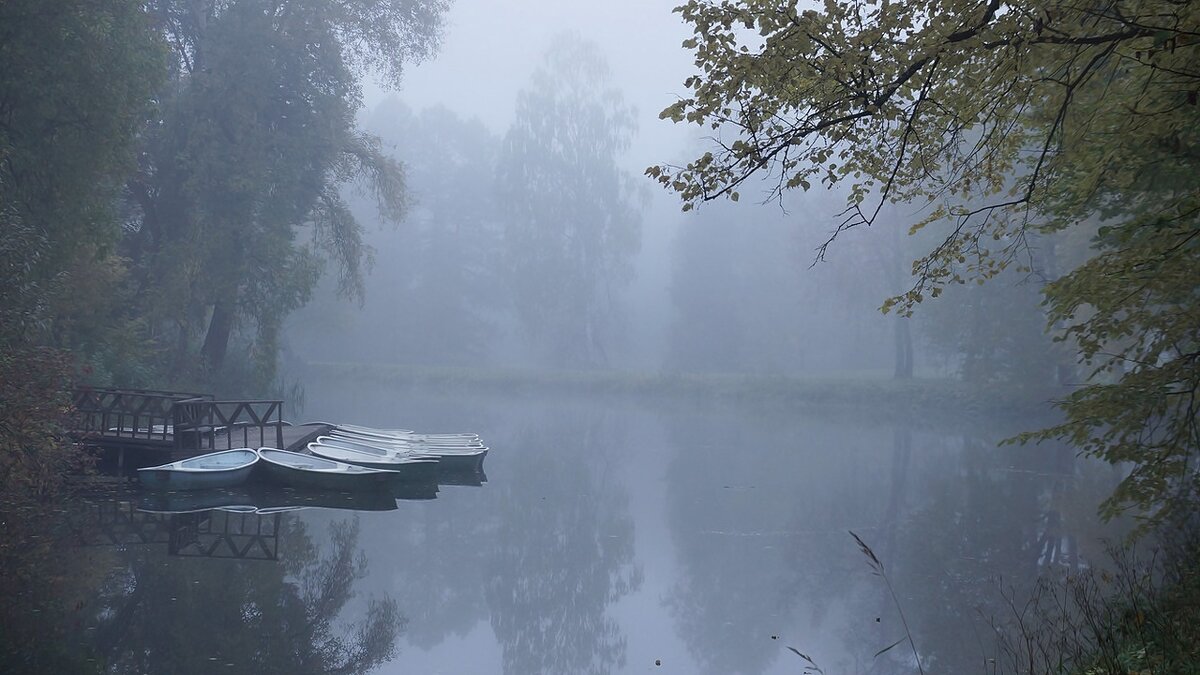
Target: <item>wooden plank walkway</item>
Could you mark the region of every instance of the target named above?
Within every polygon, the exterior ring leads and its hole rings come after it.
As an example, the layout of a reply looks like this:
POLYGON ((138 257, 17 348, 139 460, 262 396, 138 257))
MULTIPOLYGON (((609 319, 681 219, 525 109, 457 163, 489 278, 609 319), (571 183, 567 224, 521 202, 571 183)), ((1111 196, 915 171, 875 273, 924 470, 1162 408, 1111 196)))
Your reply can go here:
POLYGON ((282 422, 283 401, 278 399, 250 400, 218 400, 209 394, 152 390, 88 387, 78 387, 74 393, 75 422, 71 434, 78 443, 98 448, 120 468, 125 468, 127 458, 137 465, 158 464, 216 451, 242 447, 269 447, 297 451, 320 435, 330 432, 330 424, 292 425, 282 422))
MULTIPOLYGON (((218 431, 211 440, 206 436, 202 448, 175 450, 173 434, 167 433, 153 439, 137 438, 116 434, 91 434, 80 440, 86 444, 100 447, 134 449, 160 453, 174 457, 171 461, 223 449, 242 447, 277 447, 275 433, 260 434, 256 427, 218 431)), ((327 424, 282 426, 283 450, 299 451, 319 436, 328 434, 333 427, 327 424)))
MULTIPOLYGON (((220 449, 231 447, 276 447, 276 440, 273 432, 265 434, 265 438, 261 438, 257 428, 244 428, 218 432, 213 439, 213 447, 220 449)), ((306 425, 287 425, 282 428, 283 444, 281 449, 298 452, 304 449, 307 444, 321 435, 327 435, 332 428, 329 424, 310 424, 306 425)), ((172 453, 173 461, 211 451, 205 448, 196 450, 187 450, 172 453)))
MULTIPOLYGON (((257 428, 247 433, 236 429, 217 433, 213 439, 213 450, 207 447, 196 449, 175 450, 168 447, 163 463, 187 458, 227 448, 250 447, 254 448, 265 447, 276 448, 274 433, 267 434, 261 443, 257 428)), ((313 424, 309 425, 283 426, 283 449, 295 452, 303 451, 307 444, 321 435, 327 435, 332 427, 326 424, 313 424)))

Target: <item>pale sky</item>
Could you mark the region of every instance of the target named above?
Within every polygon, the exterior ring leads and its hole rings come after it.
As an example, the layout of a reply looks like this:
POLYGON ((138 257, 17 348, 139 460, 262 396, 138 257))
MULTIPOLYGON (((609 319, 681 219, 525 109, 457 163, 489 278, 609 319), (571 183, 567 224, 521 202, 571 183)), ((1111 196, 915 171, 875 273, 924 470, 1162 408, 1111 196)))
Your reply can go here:
MULTIPOLYGON (((443 47, 433 60, 410 68, 398 96, 415 109, 441 104, 462 117, 478 117, 497 134, 503 134, 512 118, 517 92, 523 88, 555 35, 571 31, 597 43, 609 60, 614 84, 638 110, 639 134, 627 157, 630 169, 639 172, 648 164, 677 159, 695 130, 657 120, 658 112, 685 92, 682 83, 691 71, 691 56, 679 45, 690 33, 672 9, 679 1, 675 0, 454 0, 448 15, 443 47)), ((377 87, 368 87, 365 93, 368 110, 390 94, 377 87)))

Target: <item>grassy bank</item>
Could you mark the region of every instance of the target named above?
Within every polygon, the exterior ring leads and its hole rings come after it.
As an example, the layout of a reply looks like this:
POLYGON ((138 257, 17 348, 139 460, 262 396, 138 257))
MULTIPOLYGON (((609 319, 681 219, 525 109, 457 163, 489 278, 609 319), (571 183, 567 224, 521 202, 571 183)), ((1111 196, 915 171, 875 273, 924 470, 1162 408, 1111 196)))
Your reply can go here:
POLYGON ((1167 543, 1136 551, 1132 544, 1113 550, 1108 565, 1086 569, 1056 580, 1044 580, 1028 604, 1012 606, 1013 611, 1000 635, 1000 645, 992 672, 1037 673, 1064 675, 1200 675, 1200 568, 1195 563, 1200 547, 1195 526, 1164 529, 1154 536, 1167 543))
POLYGON ((821 411, 842 409, 869 410, 886 415, 1004 415, 1045 414, 1047 402, 1066 393, 1061 389, 999 385, 977 386, 946 378, 920 378, 897 380, 881 376, 854 375, 805 378, 739 374, 663 373, 615 371, 564 371, 446 368, 339 362, 320 362, 307 365, 306 379, 348 378, 392 386, 418 387, 434 392, 470 390, 474 392, 506 395, 545 395, 614 396, 688 403, 734 403, 821 411))
POLYGON ((1084 666, 1075 670, 1080 675, 1113 675, 1131 673, 1151 675, 1200 675, 1200 571, 1190 564, 1182 574, 1156 589, 1141 603, 1131 603, 1118 596, 1115 613, 1107 627, 1106 640, 1101 641, 1084 666))

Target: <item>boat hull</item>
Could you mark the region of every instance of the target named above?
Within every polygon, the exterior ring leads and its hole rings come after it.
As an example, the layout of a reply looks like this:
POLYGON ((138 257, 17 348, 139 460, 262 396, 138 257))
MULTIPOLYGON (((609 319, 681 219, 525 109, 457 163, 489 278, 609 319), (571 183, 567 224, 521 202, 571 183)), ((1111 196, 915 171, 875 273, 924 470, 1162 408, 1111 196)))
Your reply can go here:
POLYGON ((390 443, 380 440, 370 441, 338 436, 323 436, 316 439, 319 444, 350 449, 376 455, 380 451, 398 456, 415 455, 431 456, 437 458, 439 470, 460 471, 479 471, 488 452, 488 448, 482 446, 474 447, 462 447, 408 446, 397 443, 390 443))
POLYGON ((452 449, 475 449, 484 447, 481 439, 477 438, 447 439, 415 439, 389 436, 362 434, 354 432, 349 432, 339 429, 334 429, 329 434, 333 437, 365 443, 382 443, 400 445, 417 449, 427 447, 438 447, 452 449))
POLYGON ((400 455, 389 454, 377 455, 359 452, 352 449, 336 446, 327 446, 320 443, 309 443, 308 450, 315 456, 365 467, 398 472, 398 480, 416 482, 437 483, 439 460, 431 457, 427 459, 407 459, 400 455))
POLYGON ((344 491, 386 489, 395 482, 399 476, 398 472, 349 465, 340 462, 277 450, 259 450, 263 460, 258 463, 263 476, 271 482, 284 485, 344 491), (340 465, 337 470, 322 470, 317 468, 332 465, 340 465), (348 466, 355 471, 345 470, 348 466))
POLYGON ((154 490, 191 490, 212 488, 231 487, 243 484, 251 477, 258 460, 257 455, 251 451, 247 452, 234 450, 209 454, 160 466, 137 469, 138 478, 145 487, 154 490))
POLYGON ((444 441, 457 442, 479 440, 478 434, 465 432, 455 433, 420 433, 406 429, 388 429, 368 427, 357 425, 339 424, 341 425, 332 425, 337 430, 355 434, 379 437, 399 438, 412 441, 444 441))

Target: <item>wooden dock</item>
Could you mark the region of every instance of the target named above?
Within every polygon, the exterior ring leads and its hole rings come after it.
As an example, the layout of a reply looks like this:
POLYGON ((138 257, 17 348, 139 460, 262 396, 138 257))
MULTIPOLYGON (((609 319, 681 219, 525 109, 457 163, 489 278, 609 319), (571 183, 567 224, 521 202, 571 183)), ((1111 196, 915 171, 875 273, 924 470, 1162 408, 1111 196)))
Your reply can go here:
POLYGON ((326 424, 292 425, 281 418, 283 400, 217 400, 212 395, 170 391, 82 387, 76 390, 74 398, 76 416, 71 435, 78 443, 97 448, 114 459, 118 467, 124 468, 128 460, 137 465, 160 464, 214 451, 243 447, 266 447, 297 451, 332 428, 326 424))

